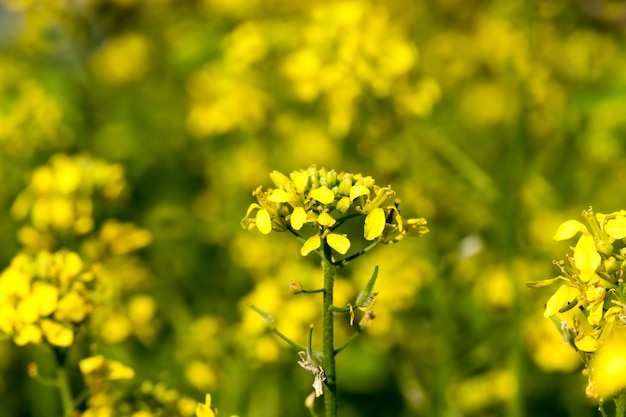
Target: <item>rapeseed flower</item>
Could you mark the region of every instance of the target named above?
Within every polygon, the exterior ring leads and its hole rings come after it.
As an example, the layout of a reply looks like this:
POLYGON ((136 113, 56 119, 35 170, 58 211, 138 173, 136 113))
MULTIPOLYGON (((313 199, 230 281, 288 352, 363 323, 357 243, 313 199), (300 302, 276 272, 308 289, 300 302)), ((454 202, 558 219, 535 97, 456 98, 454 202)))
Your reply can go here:
POLYGON ((307 169, 295 171, 288 176, 274 170, 270 175, 275 187, 264 189, 260 185, 253 193, 258 202, 250 205, 244 218, 241 223, 243 228, 250 230, 257 228, 262 234, 268 234, 273 231, 289 231, 302 241, 301 255, 306 256, 311 252, 319 250, 324 242, 339 254, 344 255, 351 249, 353 238, 339 232, 339 228, 347 221, 360 217, 363 222, 363 238, 372 244, 397 242, 406 236, 421 236, 428 232, 425 218, 406 219, 401 216, 398 207, 399 201, 394 199, 395 193, 390 186, 383 187, 376 185, 374 179, 368 176, 318 168, 314 164, 307 169))
POLYGON ((0 275, 0 333, 11 337, 17 345, 38 344, 45 342, 57 347, 66 347, 73 344, 75 333, 91 314, 95 306, 94 292, 98 289, 98 281, 90 269, 77 253, 62 250, 54 253, 42 251, 36 255, 20 254, 14 257, 10 265, 0 275))
POLYGON ((613 395, 626 386, 623 381, 613 378, 610 369, 621 364, 626 360, 621 356, 614 353, 620 350, 614 346, 623 346, 623 339, 615 343, 616 335, 622 335, 626 329, 626 287, 623 276, 626 269, 626 210, 621 210, 608 214, 594 213, 591 208, 582 212, 587 224, 574 220, 569 220, 560 225, 554 237, 555 240, 566 240, 578 236, 577 242, 573 249, 573 254, 567 256, 567 261, 554 262, 562 273, 555 278, 529 283, 530 287, 547 286, 557 282, 562 283, 547 301, 544 316, 553 320, 557 325, 565 340, 581 354, 589 379, 587 393, 589 397, 604 399, 613 395))

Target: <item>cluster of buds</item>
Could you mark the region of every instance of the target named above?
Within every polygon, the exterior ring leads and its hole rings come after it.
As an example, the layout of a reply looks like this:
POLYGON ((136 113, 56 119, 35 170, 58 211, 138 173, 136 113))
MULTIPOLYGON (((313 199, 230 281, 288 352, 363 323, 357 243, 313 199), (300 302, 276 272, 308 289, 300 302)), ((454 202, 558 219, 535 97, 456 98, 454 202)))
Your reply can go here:
POLYGON ((337 230, 344 222, 359 217, 363 218, 363 236, 365 240, 377 243, 393 243, 407 236, 421 236, 428 232, 425 218, 403 219, 398 209, 399 201, 394 198, 395 193, 390 186, 379 187, 370 176, 328 170, 312 166, 307 169, 292 172, 289 177, 277 171, 273 171, 270 176, 276 188, 263 189, 260 185, 253 193, 258 202, 250 205, 244 218, 241 223, 243 228, 250 230, 255 228, 265 234, 275 231, 290 231, 304 242, 300 253, 305 256, 321 247, 323 241, 338 253, 345 255, 351 247, 351 239, 337 230))
MULTIPOLYGON (((594 356, 606 357, 602 351, 605 345, 609 347, 617 341, 623 345, 626 328, 626 286, 624 282, 624 271, 626 267, 626 211, 622 210, 608 214, 595 213, 590 209, 582 213, 588 225, 575 220, 569 220, 561 224, 554 236, 555 240, 568 240, 578 235, 578 240, 573 249, 573 255, 568 254, 566 260, 555 262, 561 273, 556 278, 529 283, 529 287, 543 287, 558 282, 562 283, 547 302, 544 315, 555 322, 567 342, 580 353, 586 367, 585 372, 590 377, 586 395, 593 398, 603 398, 616 394, 614 381, 606 381, 603 366, 596 366, 594 356), (606 389, 609 385, 614 388, 606 389)), ((622 352, 620 357, 626 361, 626 353, 622 352)), ((626 378, 624 383, 618 390, 626 387, 626 378)))
POLYGON ((18 254, 0 275, 0 335, 10 336, 17 345, 38 344, 46 342, 53 346, 64 347, 72 345, 75 335, 81 324, 85 322, 92 313, 95 303, 94 296, 98 283, 92 271, 84 266, 84 262, 78 254, 68 251, 62 251, 51 253, 43 251, 34 256, 26 254, 18 254))

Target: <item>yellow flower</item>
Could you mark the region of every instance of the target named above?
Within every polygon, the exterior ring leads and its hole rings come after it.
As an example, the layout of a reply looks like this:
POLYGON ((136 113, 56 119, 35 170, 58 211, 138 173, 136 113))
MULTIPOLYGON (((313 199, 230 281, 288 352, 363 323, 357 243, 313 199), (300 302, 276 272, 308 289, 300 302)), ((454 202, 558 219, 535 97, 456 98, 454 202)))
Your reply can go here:
POLYGON ((197 405, 196 412, 196 417, 216 417, 216 415, 211 406, 211 398, 210 394, 206 394, 205 400, 204 404, 200 403, 197 405))
POLYGON ((74 339, 74 333, 72 329, 65 326, 55 321, 48 319, 43 319, 41 323, 41 327, 42 331, 46 338, 49 343, 55 346, 64 347, 68 347, 73 343, 74 339))
POLYGON ((606 342, 597 351, 594 355, 591 361, 590 368, 592 372, 590 376, 599 395, 603 400, 607 400, 619 392, 626 387, 626 340, 622 337, 616 337, 606 342))
POLYGON ((258 201, 249 206, 245 216, 241 221, 241 226, 249 231, 255 228, 266 235, 272 231, 289 231, 305 242, 300 252, 304 256, 326 244, 340 254, 346 254, 351 245, 351 238, 346 235, 334 232, 347 220, 360 217, 364 223, 364 240, 376 240, 376 243, 391 243, 399 240, 406 236, 421 236, 428 232, 425 218, 403 220, 398 209, 399 200, 390 200, 396 193, 389 187, 378 187, 371 177, 321 168, 311 165, 308 169, 296 171, 287 176, 277 171, 271 171, 270 176, 277 188, 264 190, 261 185, 252 193, 258 201))

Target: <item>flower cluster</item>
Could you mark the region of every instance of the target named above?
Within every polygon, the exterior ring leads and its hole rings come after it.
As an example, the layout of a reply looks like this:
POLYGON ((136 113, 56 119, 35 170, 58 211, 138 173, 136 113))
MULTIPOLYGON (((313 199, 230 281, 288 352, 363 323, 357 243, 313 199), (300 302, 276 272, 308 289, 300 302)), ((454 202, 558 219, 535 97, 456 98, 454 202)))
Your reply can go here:
POLYGON ((47 164, 36 168, 32 173, 28 187, 18 195, 11 209, 13 217, 20 221, 30 216, 30 224, 21 228, 18 237, 22 244, 33 251, 41 249, 51 249, 55 238, 54 234, 83 236, 94 228, 93 210, 96 193, 108 200, 113 200, 119 197, 126 187, 123 166, 112 164, 83 155, 71 156, 56 153, 47 164))
POLYGON ((390 186, 379 187, 370 176, 328 170, 312 166, 307 169, 292 172, 289 177, 277 171, 273 171, 270 176, 276 188, 269 188, 265 190, 260 185, 253 193, 259 203, 250 204, 241 226, 249 230, 256 228, 265 234, 275 231, 289 231, 304 241, 300 254, 305 256, 321 247, 323 241, 338 253, 344 255, 350 250, 351 240, 344 234, 338 233, 338 229, 344 222, 356 218, 364 218, 363 238, 374 243, 393 243, 407 236, 421 236, 428 232, 425 218, 403 219, 398 209, 399 201, 393 199, 395 193, 390 186))
POLYGON ((197 406, 197 402, 193 399, 182 394, 177 390, 169 388, 161 383, 154 384, 150 381, 144 381, 137 387, 124 387, 120 385, 136 376, 133 369, 117 361, 106 359, 101 355, 97 355, 81 360, 79 364, 85 383, 89 389, 90 396, 87 402, 87 408, 82 415, 86 417, 109 417, 113 416, 126 417, 156 417, 161 416, 184 417, 192 417, 197 406))
POLYGON ((575 220, 569 220, 560 225, 554 237, 557 240, 567 240, 579 236, 572 255, 568 255, 566 261, 555 262, 562 274, 555 278, 529 283, 530 287, 546 286, 556 282, 562 283, 547 302, 544 315, 557 323, 564 337, 583 357, 589 376, 587 395, 594 398, 614 395, 616 391, 603 389, 606 385, 600 368, 594 366, 594 358, 598 352, 601 358, 605 356, 602 352, 604 345, 612 345, 616 338, 622 338, 626 329, 626 286, 624 282, 624 271, 626 267, 626 211, 622 210, 608 214, 595 213, 590 209, 583 212, 587 225, 575 220))
POLYGON ((72 345, 76 332, 92 313, 95 303, 93 295, 98 283, 94 274, 84 263, 78 254, 68 251, 60 251, 52 253, 43 251, 34 256, 19 254, 12 261, 9 267, 0 274, 0 333, 12 337, 17 345, 48 343, 53 346, 64 347, 72 345))

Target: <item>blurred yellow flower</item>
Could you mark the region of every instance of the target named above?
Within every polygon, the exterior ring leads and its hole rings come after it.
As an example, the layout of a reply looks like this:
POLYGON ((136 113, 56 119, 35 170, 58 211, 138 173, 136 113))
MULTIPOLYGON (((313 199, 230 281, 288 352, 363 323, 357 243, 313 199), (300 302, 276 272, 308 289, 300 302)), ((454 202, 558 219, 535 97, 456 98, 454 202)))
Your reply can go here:
POLYGON ((107 83, 114 84, 122 84, 141 80, 147 72, 150 66, 150 51, 151 47, 148 38, 142 34, 133 32, 129 32, 110 39, 98 50, 92 55, 90 64, 93 71, 98 78, 107 83))
POLYGON ((56 346, 68 346, 73 343, 75 330, 91 313, 94 306, 93 293, 95 289, 93 279, 78 254, 67 251, 60 251, 53 253, 41 252, 34 256, 23 254, 17 255, 7 269, 0 274, 0 331, 12 337, 16 344, 20 345, 41 343, 45 341, 56 346))

